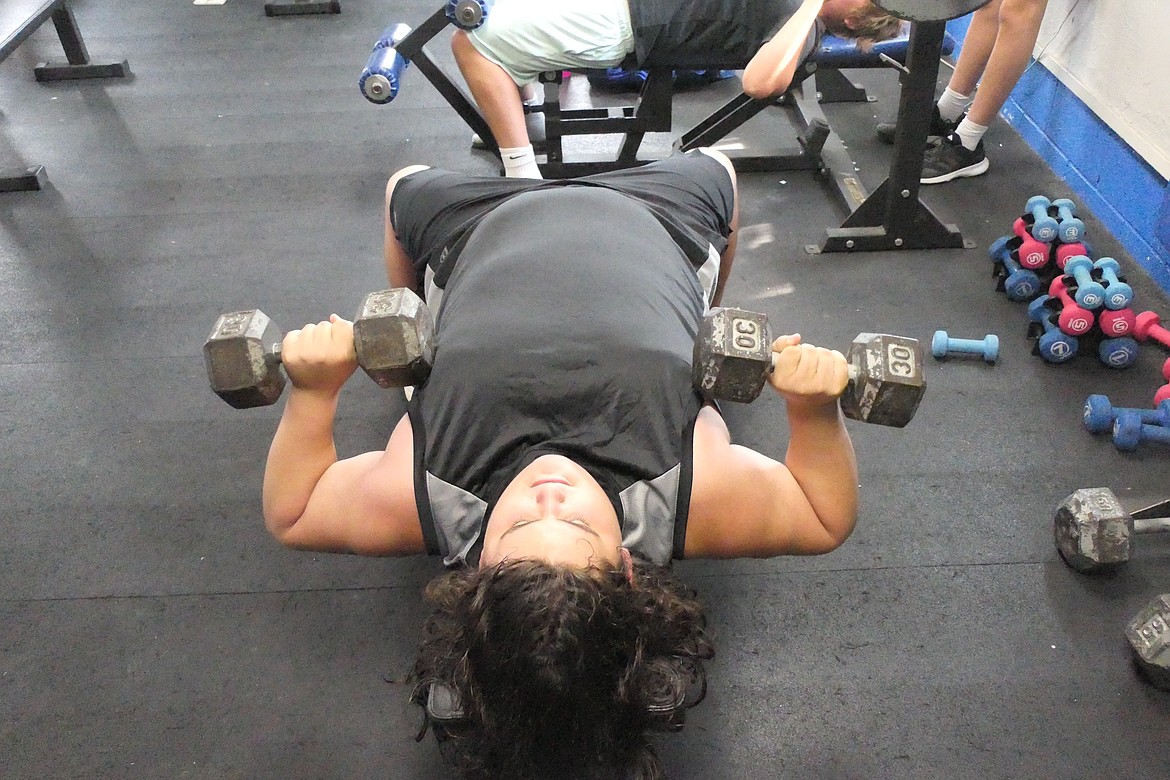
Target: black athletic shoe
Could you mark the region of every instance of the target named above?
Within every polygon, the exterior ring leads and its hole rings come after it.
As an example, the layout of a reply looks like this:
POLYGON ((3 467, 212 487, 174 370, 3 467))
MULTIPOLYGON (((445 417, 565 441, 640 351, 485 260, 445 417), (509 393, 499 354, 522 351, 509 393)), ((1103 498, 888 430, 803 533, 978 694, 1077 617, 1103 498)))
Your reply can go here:
MULTIPOLYGON (((932 114, 928 134, 928 143, 935 142, 955 131, 958 125, 966 115, 965 113, 952 122, 942 118, 936 103, 932 109, 932 114)), ((879 139, 888 144, 894 144, 897 125, 893 123, 878 123, 876 131, 879 139)))
POLYGON ((965 149, 957 133, 951 133, 938 144, 927 149, 924 160, 920 183, 925 184, 934 184, 946 182, 963 177, 973 177, 985 173, 990 166, 986 157, 982 139, 974 150, 965 149))

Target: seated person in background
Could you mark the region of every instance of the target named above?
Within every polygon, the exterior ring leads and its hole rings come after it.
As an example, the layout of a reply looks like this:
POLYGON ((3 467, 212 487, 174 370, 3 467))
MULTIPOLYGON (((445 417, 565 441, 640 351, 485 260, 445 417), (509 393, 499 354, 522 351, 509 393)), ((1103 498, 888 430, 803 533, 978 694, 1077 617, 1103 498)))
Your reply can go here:
POLYGON ((827 553, 842 544, 854 529, 858 498, 858 467, 837 399, 847 385, 848 365, 841 353, 803 343, 798 334, 775 339, 771 385, 786 403, 790 436, 784 463, 733 443, 721 415, 691 384, 692 351, 703 313, 720 295, 734 256, 737 207, 734 172, 726 156, 704 149, 628 170, 555 181, 472 176, 416 166, 401 170, 387 184, 386 261, 390 284, 422 290, 436 318, 435 356, 429 377, 415 390, 385 449, 338 460, 332 428, 341 388, 356 367, 351 323, 337 317, 287 334, 281 353, 292 387, 269 453, 264 482, 264 515, 269 532, 290 548, 377 555, 439 554, 453 570, 428 584, 431 606, 412 677, 422 684, 438 681, 455 693, 466 723, 445 743, 468 776, 490 778, 661 777, 645 732, 663 717, 650 707, 681 680, 702 677, 702 662, 713 654, 700 603, 667 569, 673 558, 725 558, 827 553))
POLYGON ((990 166, 981 140, 991 122, 999 113, 1028 65, 1047 6, 1047 0, 993 0, 974 12, 954 72, 934 111, 930 133, 941 138, 941 142, 927 149, 921 183, 934 184, 984 174, 990 166))
POLYGON ((498 0, 492 7, 483 26, 473 31, 457 31, 451 41, 456 62, 499 146, 506 177, 540 178, 523 111, 523 100, 538 100, 534 87, 540 73, 552 70, 604 68, 618 65, 633 52, 640 68, 664 58, 663 64, 714 65, 727 62, 748 63, 743 74, 744 93, 760 99, 782 94, 789 86, 799 63, 816 49, 818 21, 833 34, 875 42, 896 36, 902 22, 866 0, 600 0, 591 3, 566 0, 498 0))

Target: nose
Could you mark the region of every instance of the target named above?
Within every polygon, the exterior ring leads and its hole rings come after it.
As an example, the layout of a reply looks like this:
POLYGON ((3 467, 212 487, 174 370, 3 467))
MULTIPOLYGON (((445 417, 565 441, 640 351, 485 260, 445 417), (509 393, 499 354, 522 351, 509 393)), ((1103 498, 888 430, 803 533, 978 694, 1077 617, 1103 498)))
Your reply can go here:
POLYGON ((557 483, 545 483, 537 487, 535 499, 542 518, 556 518, 558 512, 567 499, 567 492, 565 485, 557 483))

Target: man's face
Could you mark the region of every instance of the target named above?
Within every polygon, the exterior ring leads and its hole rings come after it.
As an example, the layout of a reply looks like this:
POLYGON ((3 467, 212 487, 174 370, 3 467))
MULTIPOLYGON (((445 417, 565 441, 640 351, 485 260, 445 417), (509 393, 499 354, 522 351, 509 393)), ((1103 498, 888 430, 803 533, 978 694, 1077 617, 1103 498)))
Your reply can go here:
POLYGON ((616 513, 607 495, 589 473, 569 459, 558 455, 543 455, 516 475, 497 501, 485 530, 480 567, 492 566, 503 560, 536 559, 555 565, 616 570, 622 565, 623 557, 621 532, 616 513))

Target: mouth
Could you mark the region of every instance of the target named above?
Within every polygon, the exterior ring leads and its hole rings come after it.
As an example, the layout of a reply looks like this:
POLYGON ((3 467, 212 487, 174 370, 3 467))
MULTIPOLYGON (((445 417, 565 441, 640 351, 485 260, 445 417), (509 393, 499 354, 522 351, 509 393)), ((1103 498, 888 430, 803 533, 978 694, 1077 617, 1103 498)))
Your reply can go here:
POLYGON ((533 482, 531 487, 536 487, 545 484, 559 484, 569 486, 571 483, 563 477, 557 476, 544 476, 533 482))

